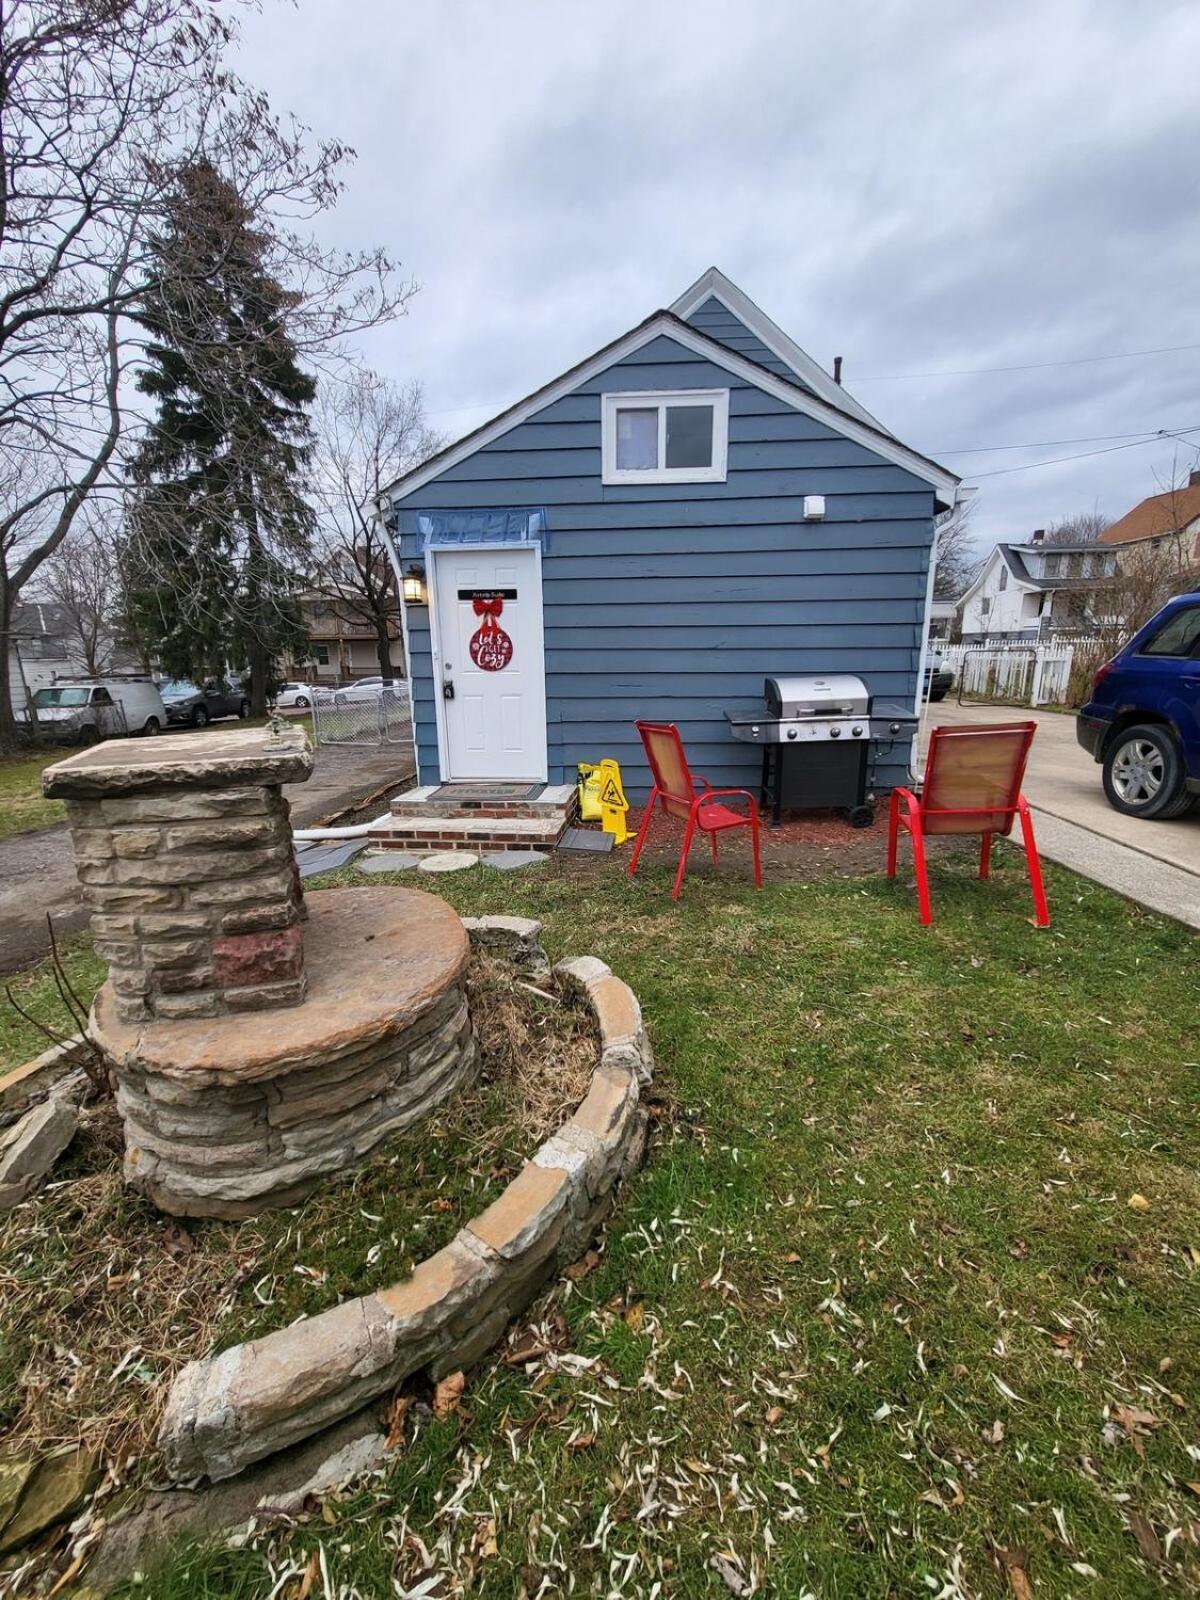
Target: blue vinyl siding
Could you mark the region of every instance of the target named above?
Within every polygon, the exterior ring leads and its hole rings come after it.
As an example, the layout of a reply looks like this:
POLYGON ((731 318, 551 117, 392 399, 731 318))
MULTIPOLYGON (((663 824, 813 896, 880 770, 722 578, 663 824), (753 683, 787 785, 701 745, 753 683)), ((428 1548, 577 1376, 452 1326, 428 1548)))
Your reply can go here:
MULTIPOLYGON (((760 752, 728 737, 724 708, 758 700, 767 673, 820 670, 858 672, 872 692, 913 703, 933 529, 933 489, 912 474, 663 336, 398 500, 404 561, 415 556, 417 511, 546 507, 549 532, 542 564, 550 782, 574 779, 576 762, 612 755, 621 761, 631 799, 643 798, 650 783, 633 719, 666 718, 680 724, 695 768, 719 786, 757 785, 760 752), (728 479, 718 484, 605 486, 601 481, 600 395, 606 391, 715 387, 731 389, 728 479), (826 520, 805 524, 801 502, 808 492, 826 495, 826 520)), ((428 611, 408 611, 414 710, 422 781, 436 781, 438 770, 428 611)), ((904 780, 909 752, 901 750, 879 770, 880 789, 904 780)))
POLYGON ((684 320, 701 332, 783 377, 808 387, 791 368, 754 334, 716 297, 711 296, 684 320))

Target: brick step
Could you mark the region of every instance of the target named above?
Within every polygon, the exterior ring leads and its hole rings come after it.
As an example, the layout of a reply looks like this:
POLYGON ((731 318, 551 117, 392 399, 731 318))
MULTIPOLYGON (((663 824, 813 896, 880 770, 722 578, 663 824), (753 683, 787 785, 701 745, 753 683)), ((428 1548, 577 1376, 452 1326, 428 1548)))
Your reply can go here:
POLYGON ((475 821, 508 819, 537 820, 552 818, 566 819, 573 816, 577 806, 577 792, 572 784, 546 787, 533 799, 513 800, 500 797, 485 799, 458 800, 446 797, 431 799, 439 786, 428 786, 407 791, 391 801, 390 808, 394 818, 475 821))
POLYGON ((506 850, 553 849, 570 822, 570 818, 562 811, 556 814, 533 817, 393 817, 372 827, 367 836, 371 849, 407 852, 467 850, 476 853, 488 853, 506 850))

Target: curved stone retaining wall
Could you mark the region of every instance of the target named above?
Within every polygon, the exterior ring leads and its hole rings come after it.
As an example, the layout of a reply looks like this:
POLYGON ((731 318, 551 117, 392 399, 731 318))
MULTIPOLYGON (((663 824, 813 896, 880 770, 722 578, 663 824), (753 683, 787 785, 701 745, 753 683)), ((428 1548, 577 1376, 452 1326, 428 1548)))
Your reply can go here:
MULTIPOLYGON (((161 1427, 160 1442, 168 1468, 176 1478, 223 1478, 326 1427, 425 1367, 436 1377, 478 1361, 551 1276, 580 1254, 611 1206, 618 1182, 642 1157, 646 1120, 638 1089, 651 1079, 653 1064, 636 997, 601 961, 587 957, 559 964, 554 970, 560 981, 576 989, 597 1016, 601 1052, 587 1095, 575 1113, 536 1153, 496 1202, 461 1230, 451 1244, 421 1264, 409 1279, 389 1289, 343 1303, 311 1319, 188 1365, 174 1382, 161 1427)), ((523 918, 476 919, 469 928, 473 939, 537 966, 540 926, 523 918)))
POLYGON ((125 1133, 125 1179, 171 1215, 241 1218, 301 1201, 323 1177, 343 1171, 381 1141, 426 1115, 475 1075, 479 1058, 464 991, 470 944, 461 921, 445 901, 418 890, 376 887, 327 890, 313 898, 307 939, 309 996, 305 1006, 246 1015, 145 1024, 124 1021, 108 984, 96 996, 91 1032, 114 1070, 125 1133))

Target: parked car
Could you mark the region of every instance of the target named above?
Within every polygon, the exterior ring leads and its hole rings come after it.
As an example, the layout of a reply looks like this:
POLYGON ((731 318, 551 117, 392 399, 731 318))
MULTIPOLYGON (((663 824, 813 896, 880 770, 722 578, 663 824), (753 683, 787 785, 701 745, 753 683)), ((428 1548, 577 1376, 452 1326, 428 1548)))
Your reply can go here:
MULTIPOLYGON (((127 734, 158 735, 166 723, 167 713, 158 689, 150 679, 107 677, 100 679, 66 678, 36 691, 32 698, 38 729, 42 736, 66 743, 90 743, 127 734)), ((25 712, 23 720, 28 722, 32 719, 25 712)))
POLYGON ((249 711, 249 702, 239 686, 234 686, 215 680, 207 680, 203 686, 184 680, 171 680, 161 684, 161 693, 169 723, 176 725, 188 723, 196 727, 202 727, 215 718, 231 716, 246 717, 249 711))
POLYGON ((327 696, 329 691, 321 686, 296 682, 284 682, 279 687, 274 704, 276 710, 307 709, 319 698, 327 696))
POLYGON ((954 686, 955 678, 953 671, 943 665, 941 657, 934 655, 927 661, 925 669, 925 698, 934 703, 942 701, 954 686))
POLYGON ((334 702, 340 704, 381 700, 386 693, 399 697, 407 696, 407 683, 405 679, 371 676, 358 679, 334 691, 334 702))
POLYGON ((1140 632, 1094 675, 1091 697, 1077 716, 1077 736, 1081 745, 1103 766, 1103 787, 1110 805, 1127 816, 1164 820, 1182 815, 1200 795, 1200 593, 1189 593, 1172 599, 1140 632))

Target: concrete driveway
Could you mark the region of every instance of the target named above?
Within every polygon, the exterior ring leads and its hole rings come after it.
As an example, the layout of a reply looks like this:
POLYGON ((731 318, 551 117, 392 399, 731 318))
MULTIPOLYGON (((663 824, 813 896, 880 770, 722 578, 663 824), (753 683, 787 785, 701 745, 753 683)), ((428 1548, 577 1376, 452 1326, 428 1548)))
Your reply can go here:
POLYGON ((1157 822, 1127 818, 1108 805, 1103 792, 1100 768, 1076 742, 1074 716, 1009 707, 962 705, 951 698, 928 708, 926 727, 1031 720, 1038 724, 1023 788, 1034 812, 1040 852, 1144 905, 1200 929, 1200 807, 1175 821, 1157 822))

